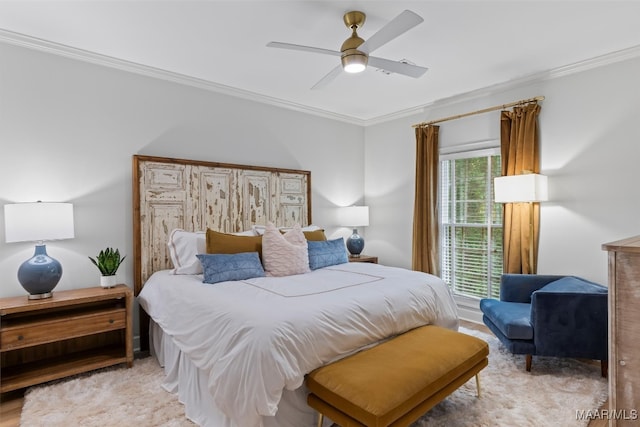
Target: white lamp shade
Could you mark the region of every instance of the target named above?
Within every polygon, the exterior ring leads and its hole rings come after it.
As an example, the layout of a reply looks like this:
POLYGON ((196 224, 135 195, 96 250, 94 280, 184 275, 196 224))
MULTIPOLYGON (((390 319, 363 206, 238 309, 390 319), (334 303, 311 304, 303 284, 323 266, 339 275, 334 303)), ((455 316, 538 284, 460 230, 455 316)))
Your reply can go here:
POLYGON ((519 175, 515 175, 498 177, 494 179, 494 196, 495 202, 500 203, 538 202, 548 200, 548 192, 547 177, 539 174, 523 174, 519 175))
POLYGON ((33 203, 21 203, 4 205, 5 225, 5 239, 7 243, 13 242, 32 241, 59 240, 73 238, 74 234, 73 205, 70 203, 58 203, 37 202, 33 203))
POLYGON ((351 206, 349 207, 343 207, 339 209, 339 219, 340 225, 353 227, 368 226, 369 224, 369 206, 351 206))

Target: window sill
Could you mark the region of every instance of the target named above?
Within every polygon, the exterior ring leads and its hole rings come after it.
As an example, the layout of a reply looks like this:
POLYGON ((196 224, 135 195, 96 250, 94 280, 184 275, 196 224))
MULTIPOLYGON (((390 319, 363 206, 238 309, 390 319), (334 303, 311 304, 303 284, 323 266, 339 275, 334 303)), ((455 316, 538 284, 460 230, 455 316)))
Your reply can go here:
POLYGON ((453 295, 453 298, 457 306, 460 319, 480 324, 483 324, 482 319, 482 313, 479 307, 479 299, 468 297, 461 295, 453 295))

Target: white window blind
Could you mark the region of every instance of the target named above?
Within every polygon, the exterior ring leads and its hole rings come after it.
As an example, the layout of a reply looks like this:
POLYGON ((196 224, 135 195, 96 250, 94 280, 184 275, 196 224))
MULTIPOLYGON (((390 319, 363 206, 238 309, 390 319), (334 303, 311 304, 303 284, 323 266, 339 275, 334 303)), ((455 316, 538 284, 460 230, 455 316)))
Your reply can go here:
POLYGON ((500 175, 500 151, 496 148, 441 155, 440 167, 441 189, 440 193, 441 257, 441 276, 449 285, 455 294, 478 298, 491 297, 498 298, 500 277, 502 273, 502 205, 493 201, 493 178, 500 175))

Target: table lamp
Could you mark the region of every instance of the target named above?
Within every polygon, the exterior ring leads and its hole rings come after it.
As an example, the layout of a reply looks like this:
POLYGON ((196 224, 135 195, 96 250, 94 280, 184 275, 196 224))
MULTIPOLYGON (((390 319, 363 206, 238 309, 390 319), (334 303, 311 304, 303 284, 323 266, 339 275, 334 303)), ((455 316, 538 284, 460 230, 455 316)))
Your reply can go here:
POLYGON ((62 267, 59 262, 47 254, 44 241, 74 238, 73 204, 69 203, 51 203, 38 201, 34 203, 20 203, 4 205, 5 223, 5 238, 7 243, 29 241, 37 241, 34 256, 22 263, 18 270, 18 281, 29 294, 28 299, 40 299, 52 297, 52 291, 58 283, 62 275, 62 267))
POLYGON ((340 209, 340 224, 346 226, 353 227, 353 234, 347 239, 346 244, 348 250, 352 257, 359 257, 364 247, 364 239, 358 234, 357 227, 365 226, 369 225, 369 206, 351 206, 349 207, 344 207, 340 209))

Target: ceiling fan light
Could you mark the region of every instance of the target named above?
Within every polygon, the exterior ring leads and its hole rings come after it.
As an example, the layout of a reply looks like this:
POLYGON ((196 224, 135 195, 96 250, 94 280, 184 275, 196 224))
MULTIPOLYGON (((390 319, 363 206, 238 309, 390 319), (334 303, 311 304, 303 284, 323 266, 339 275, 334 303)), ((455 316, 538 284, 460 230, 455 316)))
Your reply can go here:
POLYGON ((367 65, 368 59, 367 55, 362 52, 355 49, 349 49, 343 53, 341 59, 343 68, 345 72, 352 73, 357 73, 361 72, 365 70, 367 65))
POLYGON ((345 66, 344 67, 344 71, 348 72, 349 73, 359 73, 365 70, 366 66, 364 64, 358 63, 352 63, 345 66))

